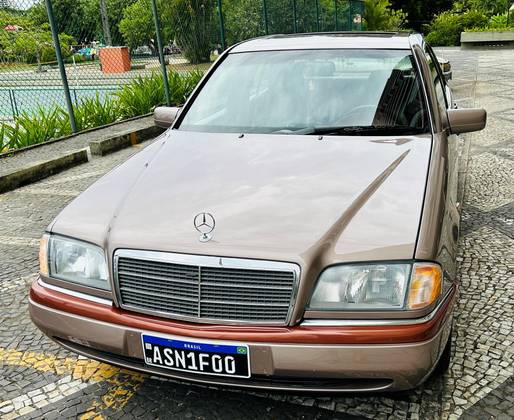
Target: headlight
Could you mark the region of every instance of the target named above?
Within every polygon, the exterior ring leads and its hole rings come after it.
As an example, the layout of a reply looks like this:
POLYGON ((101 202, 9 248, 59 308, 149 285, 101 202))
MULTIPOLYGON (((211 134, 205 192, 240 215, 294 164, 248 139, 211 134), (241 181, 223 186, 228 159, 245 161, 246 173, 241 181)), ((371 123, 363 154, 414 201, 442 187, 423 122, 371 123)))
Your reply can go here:
POLYGON ((51 235, 49 236, 45 235, 41 241, 40 258, 40 263, 41 273, 59 279, 87 286, 106 290, 110 290, 108 278, 108 271, 105 256, 103 250, 99 247, 85 242, 58 236, 51 235))
POLYGON ((438 265, 419 263, 414 264, 400 263, 392 263, 390 264, 342 265, 328 268, 321 274, 309 304, 308 310, 342 310, 346 311, 359 310, 390 310, 421 309, 433 303, 439 296, 441 292, 441 271, 438 265))

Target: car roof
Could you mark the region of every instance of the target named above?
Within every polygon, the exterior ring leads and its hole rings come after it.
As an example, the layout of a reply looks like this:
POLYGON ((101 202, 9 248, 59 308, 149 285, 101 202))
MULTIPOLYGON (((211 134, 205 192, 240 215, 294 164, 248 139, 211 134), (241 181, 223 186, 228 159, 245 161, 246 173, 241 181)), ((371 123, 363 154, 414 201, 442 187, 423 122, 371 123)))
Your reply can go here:
POLYGON ((367 49, 410 49, 413 44, 418 44, 422 43, 422 38, 420 34, 396 32, 329 32, 325 33, 309 33, 265 36, 245 41, 233 47, 230 52, 233 53, 257 51, 261 51, 309 49, 335 49, 344 48, 367 49))

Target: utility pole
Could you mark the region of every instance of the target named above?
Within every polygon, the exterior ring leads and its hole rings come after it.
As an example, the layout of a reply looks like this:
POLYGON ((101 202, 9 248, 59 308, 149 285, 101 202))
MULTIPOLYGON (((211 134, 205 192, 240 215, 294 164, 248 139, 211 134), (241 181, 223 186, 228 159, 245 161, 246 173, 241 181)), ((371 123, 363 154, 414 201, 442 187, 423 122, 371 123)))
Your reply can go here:
POLYGON ((156 36, 159 57, 163 79, 164 88, 166 104, 167 106, 171 106, 171 97, 169 84, 168 79, 165 59, 163 50, 163 46, 160 27, 160 21, 158 13, 157 5, 156 0, 152 0, 151 2, 153 18, 154 20, 156 36))
POLYGON ((316 28, 317 32, 319 32, 321 31, 320 26, 320 13, 319 4, 319 0, 315 0, 316 12, 316 28))
POLYGON ((103 31, 104 39, 104 41, 107 46, 111 46, 112 42, 109 23, 108 18, 107 11, 106 0, 100 0, 100 11, 103 31))
POLYGON ((268 35, 269 33, 268 18, 267 1, 265 0, 263 0, 263 10, 264 18, 265 30, 265 34, 268 35))
POLYGON ((45 2, 53 40, 55 49, 56 56, 63 86, 64 94, 70 122, 70 125, 73 133, 77 132, 76 124, 73 107, 71 99, 68 81, 62 57, 61 50, 60 42, 53 12, 53 9, 51 0, 45 0, 45 2))
POLYGON ((298 32, 297 15, 297 5, 296 0, 293 0, 293 15, 294 23, 293 27, 294 29, 294 33, 296 33, 298 32))
POLYGON ((222 51, 224 51, 226 47, 225 35, 224 18, 222 8, 222 0, 218 0, 218 11, 220 23, 220 38, 222 51))
POLYGON ((335 24, 335 31, 339 30, 338 29, 338 0, 334 0, 334 6, 335 24))

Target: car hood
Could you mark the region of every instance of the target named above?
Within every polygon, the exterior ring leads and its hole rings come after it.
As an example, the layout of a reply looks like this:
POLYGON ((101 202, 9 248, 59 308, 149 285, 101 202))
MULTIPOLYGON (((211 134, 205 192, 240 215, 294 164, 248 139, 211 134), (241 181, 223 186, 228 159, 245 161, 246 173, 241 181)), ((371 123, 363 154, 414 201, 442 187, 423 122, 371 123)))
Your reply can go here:
POLYGON ((413 258, 423 202, 431 144, 431 136, 394 137, 269 135, 246 135, 190 132, 170 130, 152 144, 94 184, 62 211, 50 228, 54 232, 89 241, 104 247, 110 255, 118 248, 140 249, 297 262, 302 267, 314 261, 321 261, 321 266, 338 262, 413 258), (211 241, 201 242, 192 220, 200 212, 212 213, 216 224, 211 241))

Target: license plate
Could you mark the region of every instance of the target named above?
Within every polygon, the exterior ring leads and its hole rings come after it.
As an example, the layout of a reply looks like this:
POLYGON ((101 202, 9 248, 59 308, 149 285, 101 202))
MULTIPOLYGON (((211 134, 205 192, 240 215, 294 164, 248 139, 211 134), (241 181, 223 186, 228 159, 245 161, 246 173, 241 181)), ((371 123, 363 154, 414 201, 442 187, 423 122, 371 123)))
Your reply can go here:
POLYGON ((187 341, 166 337, 142 334, 142 344, 146 364, 163 368, 201 374, 246 378, 250 377, 249 349, 247 345, 239 344, 217 344, 205 342, 187 341))

